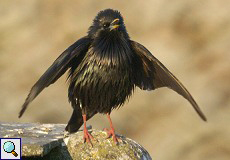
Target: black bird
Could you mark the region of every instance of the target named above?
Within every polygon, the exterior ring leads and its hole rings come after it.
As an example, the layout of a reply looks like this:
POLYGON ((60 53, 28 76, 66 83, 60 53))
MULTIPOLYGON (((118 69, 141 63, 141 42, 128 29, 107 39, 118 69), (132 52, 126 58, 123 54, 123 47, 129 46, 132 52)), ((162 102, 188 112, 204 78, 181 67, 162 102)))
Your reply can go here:
POLYGON ((86 127, 86 121, 98 113, 106 114, 110 123, 110 130, 108 130, 108 137, 112 136, 114 141, 117 142, 114 130, 110 116, 112 110, 123 105, 126 100, 132 95, 135 87, 145 90, 154 90, 161 87, 167 87, 175 91, 189 101, 201 118, 206 122, 206 118, 191 95, 178 79, 156 58, 141 44, 130 39, 128 34, 122 17, 118 10, 108 9, 100 11, 93 21, 93 25, 88 28, 88 35, 78 40, 63 52, 33 86, 18 116, 21 117, 26 109, 29 103, 36 98, 39 93, 46 87, 54 83, 69 69, 69 74, 68 78, 70 83, 68 93, 69 100, 73 108, 73 112, 66 128, 67 131, 71 133, 76 132, 84 122, 84 140, 91 143, 90 139, 94 138, 89 133, 86 127))

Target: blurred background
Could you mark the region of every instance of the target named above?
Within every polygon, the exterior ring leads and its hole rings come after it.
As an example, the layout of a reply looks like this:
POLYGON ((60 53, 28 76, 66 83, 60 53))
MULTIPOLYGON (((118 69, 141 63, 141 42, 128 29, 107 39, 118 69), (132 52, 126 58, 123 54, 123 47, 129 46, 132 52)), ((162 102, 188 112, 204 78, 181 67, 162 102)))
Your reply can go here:
MULTIPOLYGON (((197 0, 189 1, 179 0, 175 1, 167 0, 146 0, 145 2, 136 0, 130 1, 79 0, 0 0, 0 7, 0 122, 29 122, 52 123, 67 123, 73 110, 67 100, 67 91, 66 74, 53 85, 46 89, 35 99, 21 119, 16 118, 20 109, 31 87, 59 55, 70 45, 81 37, 86 35, 87 30, 98 11, 108 8, 118 9, 122 14, 128 31, 131 38, 147 47, 189 90, 208 118, 207 124, 201 120, 187 101, 171 90, 165 88, 150 92, 137 89, 134 95, 121 109, 112 112, 113 123, 117 132, 135 140, 145 147, 154 159, 163 160, 230 160, 230 73, 230 4, 228 0, 209 0, 203 1, 197 0)), ((100 129, 109 126, 105 115, 97 115, 88 122, 93 128, 100 129)))

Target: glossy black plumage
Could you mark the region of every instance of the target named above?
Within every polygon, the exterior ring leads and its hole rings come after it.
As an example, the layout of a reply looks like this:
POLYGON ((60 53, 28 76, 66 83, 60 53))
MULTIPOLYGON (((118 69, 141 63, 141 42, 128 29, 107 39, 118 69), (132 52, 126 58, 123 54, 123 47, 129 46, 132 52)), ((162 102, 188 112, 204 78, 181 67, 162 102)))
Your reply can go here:
POLYGON ((86 114, 88 119, 99 113, 110 113, 113 109, 123 105, 126 100, 132 95, 133 91, 136 86, 145 90, 153 90, 162 87, 167 87, 172 89, 189 101, 203 120, 207 120, 204 115, 190 94, 186 89, 173 74, 142 45, 134 41, 130 40, 124 24, 123 19, 119 12, 111 9, 107 9, 98 13, 91 27, 89 28, 88 35, 78 40, 61 54, 41 77, 32 88, 20 112, 19 117, 21 117, 30 102, 46 87, 53 83, 69 69, 69 87, 68 96, 74 111, 65 130, 72 132, 76 132, 83 123, 82 114, 86 114))

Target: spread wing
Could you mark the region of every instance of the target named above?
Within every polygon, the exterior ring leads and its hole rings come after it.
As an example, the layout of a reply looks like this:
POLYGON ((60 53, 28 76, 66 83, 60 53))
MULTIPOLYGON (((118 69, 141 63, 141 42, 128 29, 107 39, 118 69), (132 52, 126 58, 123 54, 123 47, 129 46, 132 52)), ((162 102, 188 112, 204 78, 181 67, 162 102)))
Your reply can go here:
POLYGON ((153 90, 162 87, 166 87, 170 88, 176 92, 181 95, 190 102, 193 107, 199 115, 206 122, 206 118, 197 104, 191 95, 188 91, 182 84, 165 66, 157 59, 142 45, 134 41, 131 41, 131 45, 133 50, 137 55, 139 60, 136 62, 138 67, 134 69, 136 69, 135 84, 140 88, 144 90, 153 90))
POLYGON ((73 59, 77 58, 80 54, 84 54, 87 51, 90 44, 90 42, 89 38, 85 37, 84 37, 77 41, 64 51, 53 63, 47 70, 39 79, 34 85, 31 89, 29 94, 26 99, 19 114, 19 118, 22 116, 30 102, 32 102, 44 88, 48 87, 49 85, 54 83, 58 79, 72 66, 73 60, 73 59))

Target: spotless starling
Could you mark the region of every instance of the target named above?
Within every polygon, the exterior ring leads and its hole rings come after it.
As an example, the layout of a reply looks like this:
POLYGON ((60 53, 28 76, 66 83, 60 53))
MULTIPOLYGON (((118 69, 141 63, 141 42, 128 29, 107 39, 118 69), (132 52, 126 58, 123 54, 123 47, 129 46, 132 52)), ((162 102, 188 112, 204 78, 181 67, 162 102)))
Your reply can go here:
POLYGON ((22 116, 30 102, 34 100, 43 89, 54 83, 69 69, 69 74, 68 78, 69 82, 68 97, 73 108, 73 112, 66 128, 67 131, 71 133, 76 132, 84 123, 84 141, 91 143, 92 136, 91 136, 86 127, 86 121, 98 113, 106 114, 110 123, 110 128, 107 132, 109 137, 112 137, 115 142, 117 142, 117 138, 110 118, 110 114, 112 110, 123 105, 126 100, 132 95, 135 87, 138 87, 143 90, 154 90, 161 87, 167 87, 173 90, 188 100, 201 118, 206 122, 206 118, 189 92, 175 76, 156 58, 141 44, 130 39, 125 26, 123 18, 118 10, 106 9, 98 13, 88 30, 88 34, 78 40, 63 52, 53 63, 34 85, 25 101, 19 114, 19 118, 22 116))

